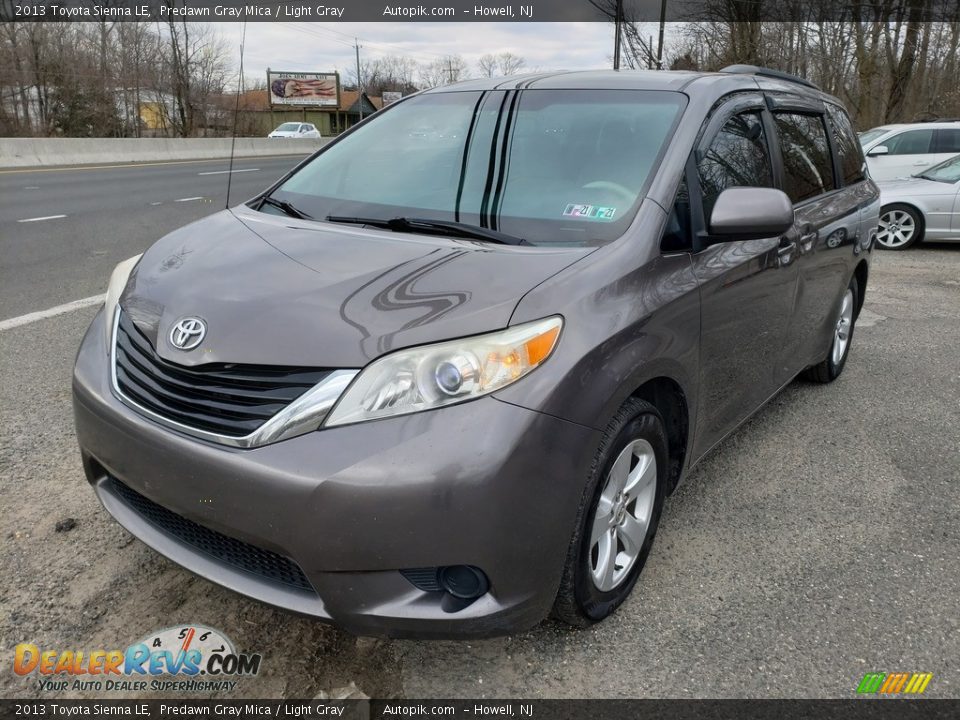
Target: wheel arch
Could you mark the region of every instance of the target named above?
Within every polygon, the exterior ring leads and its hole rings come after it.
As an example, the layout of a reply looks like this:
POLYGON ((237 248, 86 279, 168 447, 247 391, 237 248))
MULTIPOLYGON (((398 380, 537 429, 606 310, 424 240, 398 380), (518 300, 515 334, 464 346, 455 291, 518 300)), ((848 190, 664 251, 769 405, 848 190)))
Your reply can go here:
POLYGON ((857 264, 853 275, 858 284, 858 297, 855 317, 858 317, 863 306, 866 292, 869 269, 867 259, 863 259, 857 264))
POLYGON ((690 417, 687 396, 680 384, 672 378, 665 376, 660 376, 647 380, 634 390, 630 396, 646 401, 655 407, 663 417, 668 444, 669 462, 669 473, 666 491, 669 495, 674 491, 680 480, 688 450, 690 438, 690 417))

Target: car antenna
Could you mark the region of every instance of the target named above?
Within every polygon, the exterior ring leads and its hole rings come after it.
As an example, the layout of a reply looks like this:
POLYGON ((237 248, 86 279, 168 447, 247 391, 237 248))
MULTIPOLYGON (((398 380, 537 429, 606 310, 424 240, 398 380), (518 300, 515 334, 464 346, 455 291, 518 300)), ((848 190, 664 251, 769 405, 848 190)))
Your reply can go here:
POLYGON ((230 206, 230 192, 231 188, 234 159, 235 145, 238 124, 239 106, 244 77, 244 68, 243 61, 245 44, 246 22, 244 19, 242 29, 240 51, 239 75, 236 92, 235 109, 231 142, 231 147, 227 180, 226 201, 225 208, 229 210, 230 206))

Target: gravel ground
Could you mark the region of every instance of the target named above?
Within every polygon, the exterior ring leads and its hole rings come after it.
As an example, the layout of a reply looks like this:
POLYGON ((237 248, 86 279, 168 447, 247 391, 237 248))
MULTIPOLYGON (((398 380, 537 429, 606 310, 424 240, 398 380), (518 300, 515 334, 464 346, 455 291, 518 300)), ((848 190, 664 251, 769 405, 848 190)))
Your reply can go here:
POLYGON ((355 683, 358 692, 374 697, 443 698, 468 697, 850 697, 867 671, 934 672, 927 696, 958 697, 960 644, 960 389, 960 246, 939 245, 876 255, 865 304, 844 376, 830 387, 795 383, 711 454, 668 501, 655 548, 633 596, 614 617, 588 631, 574 631, 549 620, 526 634, 477 643, 360 640, 331 627, 265 607, 195 577, 135 541, 102 510, 83 478, 72 428, 69 381, 74 354, 92 308, 0 332, 0 530, 5 549, 0 557, 0 697, 38 696, 35 680, 18 677, 10 669, 14 646, 21 641, 62 649, 120 648, 153 630, 183 623, 199 623, 223 630, 240 649, 265 655, 260 676, 243 681, 231 697, 310 697, 355 683))

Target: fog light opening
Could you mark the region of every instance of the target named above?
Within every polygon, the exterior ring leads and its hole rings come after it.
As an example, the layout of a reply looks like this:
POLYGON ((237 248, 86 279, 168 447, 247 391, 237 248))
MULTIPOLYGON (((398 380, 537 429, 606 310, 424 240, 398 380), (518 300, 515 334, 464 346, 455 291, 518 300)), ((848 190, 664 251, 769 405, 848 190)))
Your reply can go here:
POLYGON ((484 572, 477 567, 464 565, 452 565, 454 566, 428 567, 406 569, 399 571, 410 583, 423 592, 429 593, 439 600, 440 608, 447 613, 453 613, 461 611, 489 592, 490 582, 484 572))
POLYGON ((488 592, 489 588, 489 582, 485 574, 479 569, 472 566, 457 565, 444 567, 439 570, 438 577, 440 585, 449 595, 461 600, 475 600, 488 592))

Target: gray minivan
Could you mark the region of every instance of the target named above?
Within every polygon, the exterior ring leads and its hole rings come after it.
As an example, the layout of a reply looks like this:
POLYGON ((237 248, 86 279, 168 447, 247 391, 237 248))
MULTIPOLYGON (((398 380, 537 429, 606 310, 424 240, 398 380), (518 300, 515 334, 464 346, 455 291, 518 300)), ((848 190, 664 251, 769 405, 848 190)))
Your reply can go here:
POLYGON ((590 71, 470 81, 406 97, 340 136, 256 198, 175 231, 114 270, 105 303, 81 344, 73 381, 76 427, 87 477, 107 510, 127 529, 162 554, 205 578, 260 600, 336 623, 358 634, 478 636, 517 631, 552 614, 579 627, 605 618, 627 598, 650 552, 665 498, 707 452, 799 374, 819 383, 835 380, 844 368, 866 287, 880 204, 851 124, 839 102, 798 77, 737 65, 719 73, 590 71))

